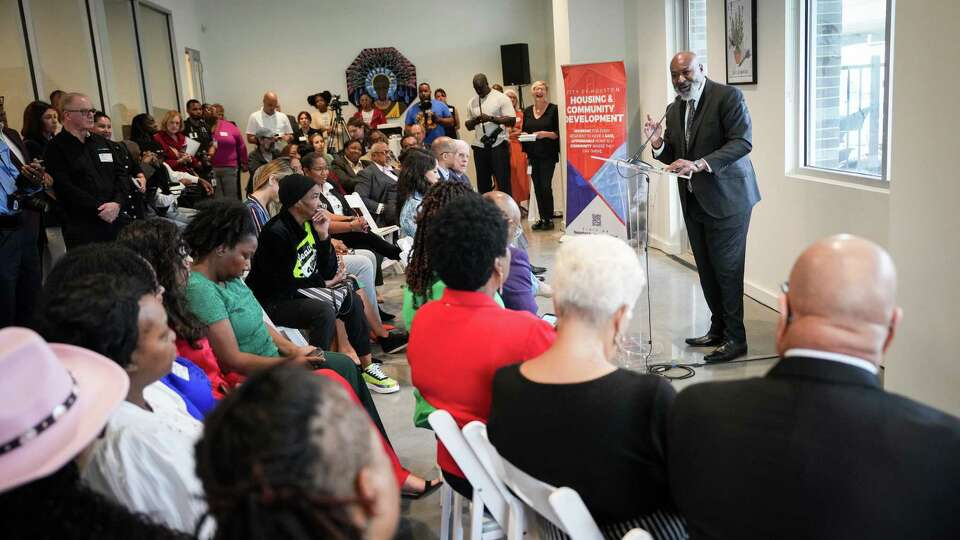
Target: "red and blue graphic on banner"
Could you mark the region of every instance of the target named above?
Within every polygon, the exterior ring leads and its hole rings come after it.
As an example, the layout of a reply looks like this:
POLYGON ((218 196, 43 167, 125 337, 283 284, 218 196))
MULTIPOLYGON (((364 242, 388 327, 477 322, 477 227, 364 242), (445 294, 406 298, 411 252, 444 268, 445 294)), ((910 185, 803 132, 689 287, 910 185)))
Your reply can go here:
POLYGON ((577 234, 590 234, 605 233, 626 239, 626 195, 623 191, 622 179, 614 164, 595 159, 591 156, 615 159, 626 159, 626 119, 627 103, 626 76, 624 62, 598 63, 562 66, 565 94, 567 177, 567 202, 566 217, 567 231, 577 234))

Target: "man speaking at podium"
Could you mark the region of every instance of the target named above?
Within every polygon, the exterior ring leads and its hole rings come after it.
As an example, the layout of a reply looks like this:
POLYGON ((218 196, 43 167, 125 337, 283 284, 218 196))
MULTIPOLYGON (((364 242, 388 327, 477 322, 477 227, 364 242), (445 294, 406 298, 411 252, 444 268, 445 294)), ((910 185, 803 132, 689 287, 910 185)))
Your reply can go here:
POLYGON ((698 269, 702 289, 711 314, 711 325, 704 336, 685 339, 688 345, 700 347, 717 347, 703 359, 709 363, 727 362, 747 353, 743 300, 745 254, 747 234, 752 208, 760 199, 754 169, 748 155, 752 148, 751 120, 741 91, 737 88, 717 83, 706 78, 702 63, 693 52, 680 52, 670 62, 672 83, 679 96, 666 108, 666 131, 648 115, 644 127, 645 135, 650 138, 654 158, 668 165, 666 170, 684 175, 692 174, 691 180, 679 179, 678 186, 685 224, 698 269))

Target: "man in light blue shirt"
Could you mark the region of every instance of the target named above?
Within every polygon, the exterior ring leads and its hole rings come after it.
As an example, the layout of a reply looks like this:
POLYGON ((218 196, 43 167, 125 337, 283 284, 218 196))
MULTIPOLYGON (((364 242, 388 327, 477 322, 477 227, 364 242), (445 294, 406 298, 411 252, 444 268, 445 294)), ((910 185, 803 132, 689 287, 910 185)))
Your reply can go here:
POLYGON ((419 101, 410 104, 405 114, 404 126, 419 125, 423 126, 425 133, 424 145, 429 147, 436 138, 445 135, 444 126, 453 126, 454 119, 447 105, 440 101, 432 98, 431 88, 428 83, 421 83, 418 88, 419 101))

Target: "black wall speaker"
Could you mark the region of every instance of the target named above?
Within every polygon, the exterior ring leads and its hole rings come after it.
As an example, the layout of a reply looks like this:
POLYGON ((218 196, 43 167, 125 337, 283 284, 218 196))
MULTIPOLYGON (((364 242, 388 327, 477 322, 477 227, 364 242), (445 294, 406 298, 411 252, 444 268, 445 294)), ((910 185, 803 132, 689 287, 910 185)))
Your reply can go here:
POLYGON ((513 44, 501 45, 501 57, 503 80, 503 86, 510 86, 527 85, 531 83, 528 43, 517 43, 513 44))

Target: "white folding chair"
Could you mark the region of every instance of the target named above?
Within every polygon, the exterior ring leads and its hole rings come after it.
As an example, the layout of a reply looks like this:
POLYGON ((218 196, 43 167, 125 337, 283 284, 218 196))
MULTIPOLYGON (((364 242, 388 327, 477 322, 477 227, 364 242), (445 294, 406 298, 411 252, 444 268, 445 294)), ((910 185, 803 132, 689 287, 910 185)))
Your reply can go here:
MULTIPOLYGON (((556 488, 529 475, 502 458, 487 438, 486 427, 482 422, 472 422, 464 428, 465 436, 476 452, 483 455, 482 460, 489 459, 491 468, 499 478, 523 504, 519 511, 514 511, 511 506, 510 525, 528 522, 524 510, 528 509, 542 517, 574 540, 603 540, 603 535, 577 492, 569 487, 556 488)), ((624 536, 624 540, 652 540, 651 536, 645 530, 637 528, 630 531, 624 536)), ((511 529, 509 539, 515 538, 511 529)))
POLYGON ((507 540, 521 540, 527 531, 527 522, 523 503, 510 492, 503 480, 502 468, 499 463, 502 459, 487 438, 485 423, 478 421, 473 421, 464 426, 462 432, 464 437, 475 455, 479 460, 486 473, 492 480, 494 485, 507 503, 509 510, 507 525, 507 540))
MULTIPOLYGON (((449 452, 473 488, 473 497, 470 509, 470 540, 503 539, 509 515, 508 504, 503 495, 505 491, 498 488, 469 445, 450 413, 444 410, 437 410, 429 415, 428 420, 437 436, 449 452)), ((463 540, 462 514, 463 504, 465 499, 445 483, 442 488, 441 505, 441 540, 463 540)))

